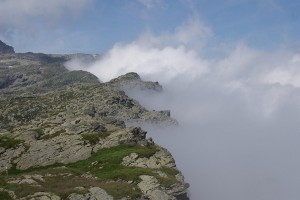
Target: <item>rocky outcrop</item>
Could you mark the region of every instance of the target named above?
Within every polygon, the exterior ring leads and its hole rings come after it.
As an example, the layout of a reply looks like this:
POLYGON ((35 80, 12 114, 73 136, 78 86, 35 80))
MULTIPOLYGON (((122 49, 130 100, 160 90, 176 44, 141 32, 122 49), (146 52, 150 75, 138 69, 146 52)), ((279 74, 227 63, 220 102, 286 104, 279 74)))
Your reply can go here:
POLYGON ((87 72, 79 71, 69 71, 64 67, 62 62, 68 59, 64 56, 27 53, 25 54, 0 54, 0 195, 8 196, 12 199, 47 199, 51 200, 68 199, 72 200, 105 199, 127 199, 187 199, 187 186, 170 152, 156 144, 151 138, 147 138, 146 131, 136 126, 126 127, 131 121, 137 124, 147 123, 174 125, 177 121, 170 117, 170 111, 150 111, 128 96, 121 88, 125 86, 159 92, 163 88, 157 83, 142 81, 136 73, 130 73, 106 83, 100 83, 97 77, 87 72))
POLYGON ((26 200, 30 199, 37 200, 60 200, 62 199, 58 196, 54 194, 45 192, 37 192, 32 195, 30 195, 25 198, 21 198, 18 200, 26 200))
POLYGON ((159 92, 163 91, 162 90, 162 86, 157 82, 146 81, 142 81, 142 80, 138 74, 134 72, 131 72, 124 75, 119 76, 118 78, 112 79, 109 83, 123 90, 130 90, 134 89, 145 90, 151 90, 159 92))
POLYGON ((94 187, 89 189, 89 193, 85 194, 85 195, 73 193, 68 196, 68 199, 71 200, 113 200, 113 197, 107 194, 106 191, 98 187, 94 187))
POLYGON ((1 53, 4 54, 8 54, 15 53, 14 50, 14 48, 6 44, 0 40, 0 55, 1 53))
POLYGON ((174 168, 176 167, 175 162, 172 156, 166 149, 159 147, 157 152, 152 156, 148 158, 139 158, 138 154, 134 153, 132 153, 129 155, 123 158, 123 160, 122 164, 126 166, 139 167, 147 168, 156 169, 164 167, 169 168, 174 168))
POLYGON ((14 162, 16 165, 17 169, 27 169, 34 166, 43 166, 52 165, 56 163, 63 163, 65 164, 78 161, 79 160, 83 160, 88 158, 91 156, 92 148, 90 145, 85 145, 83 140, 81 136, 77 135, 71 135, 67 136, 60 136, 47 140, 40 140, 32 142, 28 144, 29 147, 27 151, 23 153, 20 157, 14 160, 14 162))
POLYGON ((14 148, 4 149, 6 148, 0 147, 0 173, 3 172, 7 171, 9 169, 13 166, 13 160, 20 157, 25 150, 25 148, 22 144, 21 146, 14 148))

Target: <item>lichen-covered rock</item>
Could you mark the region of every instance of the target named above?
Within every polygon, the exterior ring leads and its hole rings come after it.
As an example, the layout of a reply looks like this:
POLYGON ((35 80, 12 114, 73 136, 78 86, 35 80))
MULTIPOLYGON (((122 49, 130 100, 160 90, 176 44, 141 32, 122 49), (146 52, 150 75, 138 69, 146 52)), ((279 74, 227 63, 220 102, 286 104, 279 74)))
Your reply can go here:
POLYGON ((138 74, 134 72, 131 72, 124 75, 122 75, 116 78, 109 81, 109 83, 123 90, 130 90, 134 89, 145 90, 153 90, 159 92, 163 91, 162 90, 162 86, 157 82, 143 81, 142 80, 138 74))
POLYGON ((85 195, 73 193, 68 196, 68 199, 71 200, 113 200, 113 197, 107 194, 106 191, 98 187, 93 187, 89 189, 89 193, 85 194, 85 195))
POLYGON ((120 144, 133 144, 131 145, 142 143, 148 143, 148 140, 146 140, 146 132, 142 131, 141 128, 135 127, 131 127, 129 128, 123 129, 113 132, 108 136, 105 138, 101 140, 94 146, 93 151, 95 152, 99 150, 104 148, 108 148, 116 146, 120 144))
POLYGON ((60 200, 62 199, 58 196, 54 194, 45 192, 36 192, 35 194, 27 196, 27 197, 21 198, 18 200, 60 200))
POLYGON ((159 151, 157 152, 152 156, 148 158, 142 157, 144 158, 139 158, 137 154, 136 153, 132 153, 128 156, 124 157, 123 160, 122 164, 126 166, 130 166, 147 168, 151 168, 153 169, 165 167, 170 168, 174 168, 176 167, 175 162, 171 154, 165 149, 161 147, 159 147, 159 151))
POLYGON ((90 194, 88 194, 90 200, 113 200, 113 197, 107 194, 106 191, 98 187, 94 187, 89 189, 90 194))
POLYGON ((25 147, 24 146, 20 146, 16 148, 6 149, 2 148, 2 152, 0 154, 0 173, 6 171, 12 167, 12 163, 13 159, 17 158, 25 151, 25 147))
POLYGON ((138 184, 138 186, 144 194, 148 195, 149 199, 154 200, 176 200, 176 198, 167 194, 165 191, 161 190, 160 185, 158 181, 155 177, 146 175, 145 175, 140 176, 140 177, 142 181, 138 184))
POLYGON ((84 143, 79 135, 72 135, 68 136, 61 136, 53 138, 49 140, 39 140, 31 143, 28 150, 22 154, 22 156, 14 160, 17 166, 17 169, 21 169, 23 170, 35 166, 44 166, 51 165, 57 163, 69 163, 77 161, 86 159, 90 156, 92 151, 92 147, 88 145, 84 145, 84 143))
POLYGON ((73 193, 68 196, 68 200, 87 200, 87 197, 86 199, 85 195, 73 193))

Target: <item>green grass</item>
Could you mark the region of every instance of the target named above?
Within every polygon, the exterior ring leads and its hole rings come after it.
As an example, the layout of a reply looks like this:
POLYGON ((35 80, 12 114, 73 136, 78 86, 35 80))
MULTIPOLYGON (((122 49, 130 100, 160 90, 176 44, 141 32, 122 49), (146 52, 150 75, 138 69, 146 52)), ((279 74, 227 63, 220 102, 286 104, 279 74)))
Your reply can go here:
POLYGON ((128 183, 128 181, 133 181, 136 183, 140 181, 139 175, 146 175, 155 176, 163 187, 167 188, 177 182, 175 175, 179 172, 176 170, 167 168, 155 169, 136 167, 130 167, 121 165, 122 159, 126 156, 136 152, 141 157, 149 157, 153 155, 157 152, 157 148, 155 146, 145 147, 137 145, 130 146, 126 145, 120 145, 107 149, 103 149, 93 154, 90 158, 67 165, 57 164, 49 166, 30 168, 26 170, 17 170, 14 165, 9 171, 9 176, 0 176, 0 187, 9 190, 14 191, 18 197, 23 197, 41 190, 54 193, 60 196, 65 200, 70 193, 87 193, 88 188, 93 187, 99 187, 105 190, 108 194, 112 195, 116 200, 126 196, 129 199, 135 199, 141 196, 142 194, 137 185, 128 183), (44 176, 47 174, 53 174, 56 176, 49 177, 45 177, 45 182, 38 182, 42 187, 36 187, 24 184, 11 184, 5 183, 5 179, 15 177, 19 177, 25 174, 40 174, 44 176), (87 172, 91 173, 94 177, 98 177, 98 179, 92 179, 83 177, 81 176, 87 172), (165 178, 160 177, 156 172, 158 170, 164 172, 169 177, 165 178), (76 191, 74 188, 79 186, 83 187, 86 189, 82 191, 76 191), (72 175, 70 176, 63 176, 67 173, 72 175))
POLYGON ((68 165, 70 168, 82 171, 88 170, 95 176, 100 178, 104 180, 119 180, 119 179, 128 181, 131 180, 139 180, 139 176, 143 174, 153 174, 151 169, 135 167, 128 167, 121 165, 122 159, 126 156, 132 153, 137 153, 141 157, 149 157, 155 154, 157 150, 155 146, 149 147, 144 147, 136 145, 135 146, 122 145, 107 149, 103 149, 93 154, 89 159, 81 161, 68 165))
POLYGON ((0 147, 2 147, 6 149, 18 147, 17 146, 24 141, 16 139, 15 139, 11 137, 5 136, 0 136, 0 147))
POLYGON ((129 181, 133 180, 134 181, 138 181, 140 175, 148 174, 149 175, 155 175, 153 172, 153 170, 147 168, 133 167, 129 167, 118 165, 108 165, 99 170, 92 170, 91 173, 96 176, 102 179, 107 180, 120 180, 118 179, 129 181))
POLYGON ((72 193, 84 194, 88 192, 88 188, 95 187, 99 187, 105 190, 109 194, 113 196, 114 198, 119 199, 126 196, 130 199, 136 199, 142 195, 141 191, 135 185, 131 185, 125 181, 110 181, 98 179, 92 179, 81 177, 82 173, 78 173, 78 172, 71 169, 65 168, 59 167, 61 168, 52 168, 36 169, 36 171, 29 172, 16 175, 4 176, 0 176, 0 187, 9 190, 14 191, 19 198, 34 194, 35 192, 44 191, 53 193, 65 199, 72 193), (44 176, 47 174, 55 174, 55 176, 47 177, 44 178, 45 182, 43 182, 36 180, 41 187, 37 187, 26 184, 14 184, 6 183, 7 179, 15 178, 23 176, 21 174, 40 174, 44 176), (84 190, 76 190, 75 187, 84 187, 84 190), (64 176, 64 174, 72 174, 69 176, 64 176))
MULTIPOLYGON (((19 175, 38 172, 41 173, 45 171, 48 173, 49 173, 49 170, 62 167, 65 165, 58 163, 55 164, 47 166, 43 166, 31 167, 29 168, 24 170, 20 170, 16 168, 16 164, 12 164, 12 167, 8 170, 8 174, 11 176, 19 175)), ((56 170, 55 170, 56 172, 58 171, 56 170)))
POLYGON ((132 146, 126 145, 121 145, 107 149, 103 149, 97 152, 92 154, 92 155, 89 159, 77 162, 69 165, 70 167, 82 170, 85 169, 89 168, 93 162, 98 162, 98 164, 105 165, 105 164, 112 165, 119 165, 122 161, 123 157, 124 157, 132 153, 136 153, 141 157, 149 157, 153 155, 157 152, 157 150, 155 146, 148 147, 144 147, 137 145, 132 146))

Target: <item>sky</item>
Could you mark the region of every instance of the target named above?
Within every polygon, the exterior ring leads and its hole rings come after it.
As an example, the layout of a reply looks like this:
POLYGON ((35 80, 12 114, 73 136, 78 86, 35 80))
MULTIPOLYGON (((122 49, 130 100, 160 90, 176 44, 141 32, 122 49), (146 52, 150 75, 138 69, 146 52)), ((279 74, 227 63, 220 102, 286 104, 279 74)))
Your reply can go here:
POLYGON ((6 1, 0 0, 0 39, 15 47, 16 52, 73 53, 101 53, 101 57, 93 63, 75 59, 64 64, 69 70, 86 70, 96 75, 103 82, 132 71, 139 73, 144 80, 157 81, 163 86, 163 93, 151 93, 135 90, 125 91, 128 95, 137 99, 145 108, 159 110, 170 109, 172 117, 178 120, 180 126, 159 128, 151 126, 143 126, 157 143, 167 147, 175 158, 177 165, 190 185, 191 200, 298 200, 300 195, 299 189, 300 181, 300 134, 300 65, 299 12, 300 2, 289 0, 201 0, 111 0, 107 1, 79 0, 55 0, 42 2, 38 0, 12 0, 6 1))
POLYGON ((264 49, 271 49, 286 45, 299 49, 298 37, 300 30, 300 15, 298 11, 300 6, 299 1, 293 0, 189 0, 90 0, 46 0, 42 1, 36 0, 0 0, 0 39, 14 46, 17 52, 25 52, 30 51, 48 53, 104 53, 117 43, 131 42, 142 33, 148 31, 158 34, 174 31, 178 26, 184 23, 190 18, 197 17, 211 29, 211 36, 210 43, 221 44, 229 44, 239 41, 243 41, 252 46, 264 49))

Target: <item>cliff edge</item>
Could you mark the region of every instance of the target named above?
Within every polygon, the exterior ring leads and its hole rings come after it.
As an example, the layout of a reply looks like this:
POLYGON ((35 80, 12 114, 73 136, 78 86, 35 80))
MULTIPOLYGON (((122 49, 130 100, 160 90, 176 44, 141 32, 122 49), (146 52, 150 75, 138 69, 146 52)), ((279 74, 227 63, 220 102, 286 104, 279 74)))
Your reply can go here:
MULTIPOLYGON (((161 111, 149 111, 133 99, 127 96, 118 85, 120 82, 116 80, 105 83, 100 83, 97 77, 87 72, 81 71, 68 71, 63 64, 68 58, 43 54, 25 53, 23 54, 0 54, 0 199, 18 199, 22 200, 33 199, 41 199, 58 200, 62 199, 77 200, 100 199, 124 199, 155 200, 173 199, 183 200, 188 199, 187 190, 188 186, 181 173, 177 168, 174 160, 168 150, 156 144, 151 138, 146 137, 147 132, 138 127, 126 127, 126 121, 132 121, 154 123, 177 124, 175 120, 161 111)), ((159 88, 158 83, 144 82, 138 78, 143 87, 154 86, 159 88)), ((128 74, 119 78, 123 83, 124 77, 130 77, 137 74, 128 74)))

